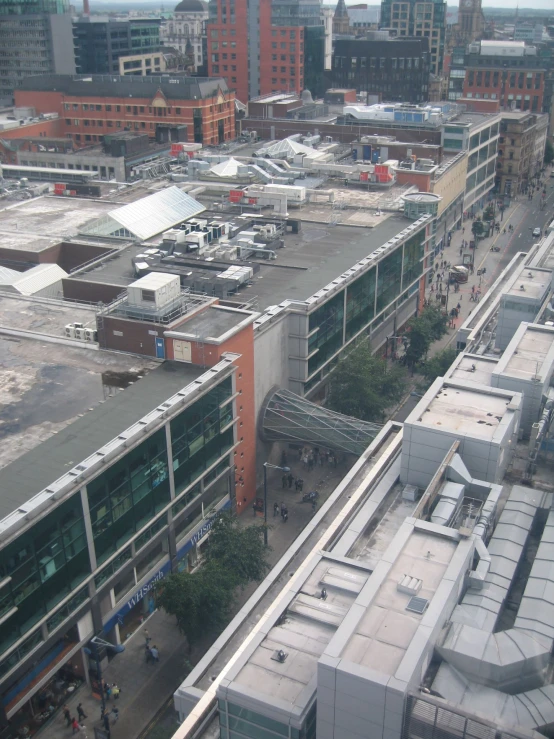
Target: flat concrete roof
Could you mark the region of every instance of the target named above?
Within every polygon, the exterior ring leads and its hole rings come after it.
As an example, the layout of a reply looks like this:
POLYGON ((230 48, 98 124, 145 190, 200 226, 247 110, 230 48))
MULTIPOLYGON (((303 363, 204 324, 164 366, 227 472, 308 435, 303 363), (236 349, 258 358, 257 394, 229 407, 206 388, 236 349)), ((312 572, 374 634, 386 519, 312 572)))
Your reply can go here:
POLYGON ((89 410, 114 395, 158 365, 147 358, 119 353, 65 346, 36 339, 20 339, 15 337, 0 335, 0 352, 2 359, 0 366, 0 467, 4 467, 59 432, 89 410))
POLYGON ((505 291, 504 296, 516 296, 530 299, 541 300, 550 286, 551 279, 551 275, 547 270, 529 267, 523 267, 514 282, 509 289, 505 291))
POLYGON ((24 232, 15 232, 2 229, 2 211, 0 211, 0 245, 2 249, 20 250, 26 252, 33 252, 38 253, 60 242, 60 238, 44 236, 31 236, 24 232))
MULTIPOLYGON (((285 234, 285 248, 277 250, 277 260, 249 260, 259 265, 259 270, 254 274, 250 285, 240 289, 237 297, 241 302, 257 298, 258 309, 262 310, 288 299, 304 301, 362 259, 370 254, 413 223, 399 214, 385 218, 374 228, 364 228, 344 226, 332 226, 327 222, 303 222, 299 234, 285 234)), ((120 250, 118 254, 92 270, 74 275, 78 279, 128 286, 135 279, 132 258, 144 252, 145 247, 130 245, 120 250)), ((202 217, 208 219, 221 218, 221 214, 204 213, 202 217)), ((199 262, 199 270, 204 265, 199 262)))
MULTIPOLYGON (((25 502, 135 423, 152 410, 203 374, 207 370, 194 365, 166 361, 122 392, 101 402, 55 434, 7 466, 0 470, 0 519, 10 514, 25 502)), ((48 387, 44 393, 34 392, 35 407, 43 394, 48 400, 48 405, 42 411, 35 409, 37 414, 42 413, 42 423, 51 423, 56 411, 56 402, 48 397, 48 387)), ((46 377, 54 387, 60 379, 55 366, 46 377)), ((56 397, 60 399, 67 390, 62 386, 56 397)), ((71 376, 73 370, 69 369, 61 377, 71 376)), ((70 407, 68 411, 74 418, 75 410, 70 407)), ((21 403, 25 404, 27 398, 23 397, 21 403)), ((34 398, 30 392, 29 403, 34 398)), ((97 386, 100 390, 100 382, 96 379, 97 386)))
POLYGON ((181 334, 185 337, 192 337, 206 341, 212 339, 216 341, 220 340, 224 335, 236 328, 245 321, 249 320, 253 321, 256 315, 251 312, 232 309, 221 306, 212 306, 207 309, 197 313, 189 320, 181 326, 172 331, 171 335, 177 333, 181 334))
POLYGON ((544 369, 550 370, 554 356, 554 328, 540 325, 525 323, 521 324, 498 364, 498 373, 522 379, 539 378, 543 373, 543 366, 546 361, 550 367, 544 369))
POLYGON ((321 559, 299 592, 287 608, 284 623, 273 626, 241 667, 233 682, 238 686, 263 695, 265 699, 293 704, 297 704, 302 692, 315 677, 319 658, 367 580, 369 572, 348 564, 321 559), (282 649, 287 656, 285 662, 279 662, 275 654, 282 649), (320 595, 324 586, 327 592, 327 597, 324 601, 320 595))
POLYGON ((468 383, 491 386, 493 372, 497 369, 498 362, 497 358, 464 353, 459 356, 445 375, 448 379, 456 380, 468 383))
MULTIPOLYGON (((446 381, 430 401, 417 421, 428 427, 447 432, 462 434, 487 440, 492 440, 503 418, 510 401, 503 392, 487 388, 487 391, 461 387, 461 383, 450 386, 446 381)), ((408 421, 415 420, 408 417, 408 421)))
MULTIPOLYGON (((62 303, 61 301, 41 302, 28 298, 0 293, 0 327, 25 330, 61 337, 65 337, 65 326, 70 323, 81 322, 85 327, 96 328, 96 315, 95 308, 89 308, 70 303, 62 303)), ((62 354, 64 349, 60 348, 62 354)))
MULTIPOLYGON (((36 237, 53 238, 57 240, 66 239, 77 234, 85 225, 105 215, 118 206, 112 202, 103 202, 98 200, 49 196, 43 196, 30 200, 24 201, 12 207, 0 210, 0 235, 4 232, 22 234, 32 241, 36 237)), ((63 170, 60 175, 62 178, 63 170)))
POLYGON ((397 590, 397 584, 407 576, 421 580, 422 585, 416 596, 431 602, 457 549, 457 542, 428 531, 414 530, 407 539, 373 596, 369 605, 342 651, 340 657, 354 663, 391 676, 395 675, 425 614, 406 610, 412 595, 397 590))

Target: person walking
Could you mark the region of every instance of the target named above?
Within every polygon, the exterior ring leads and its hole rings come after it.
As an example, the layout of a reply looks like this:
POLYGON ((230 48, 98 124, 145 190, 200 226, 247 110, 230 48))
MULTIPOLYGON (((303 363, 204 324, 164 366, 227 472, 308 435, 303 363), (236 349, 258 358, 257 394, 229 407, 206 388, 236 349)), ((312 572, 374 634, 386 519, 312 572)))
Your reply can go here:
POLYGON ((63 715, 66 720, 66 724, 68 728, 71 725, 72 721, 70 713, 70 711, 67 705, 64 705, 63 710, 63 715))
POLYGON ((119 709, 116 707, 115 706, 112 710, 112 712, 114 716, 113 721, 112 723, 114 724, 118 721, 119 715, 119 709))
POLYGON ((274 504, 273 511, 273 513, 274 517, 279 514, 279 505, 276 501, 274 504))
POLYGON ((282 479, 282 487, 284 490, 287 486, 287 474, 283 474, 282 479))
POLYGON ((289 472, 287 478, 288 484, 288 488, 291 489, 295 478, 294 477, 291 472, 289 472))
POLYGON ((80 723, 82 720, 87 718, 87 715, 86 715, 82 706, 82 703, 79 703, 77 707, 77 709, 78 719, 80 723))
POLYGON ((76 718, 72 718, 71 721, 72 730, 72 734, 74 734, 80 731, 82 727, 79 723, 76 718))
POLYGON ((303 484, 304 482, 302 478, 298 478, 297 481, 297 488, 299 492, 302 492, 303 488, 303 484))
POLYGON ((113 699, 118 701, 120 693, 121 692, 119 687, 114 683, 111 688, 113 699))
POLYGON ((154 645, 150 650, 151 655, 154 662, 159 662, 159 653, 158 649, 156 645, 154 645))

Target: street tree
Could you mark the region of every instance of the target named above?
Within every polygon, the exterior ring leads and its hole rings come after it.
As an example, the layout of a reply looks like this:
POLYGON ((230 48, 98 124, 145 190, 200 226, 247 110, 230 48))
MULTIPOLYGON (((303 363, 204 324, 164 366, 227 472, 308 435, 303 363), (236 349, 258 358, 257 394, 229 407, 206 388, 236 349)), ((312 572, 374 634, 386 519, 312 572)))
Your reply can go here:
POLYGON ((406 386, 406 373, 398 364, 388 365, 387 361, 372 354, 368 341, 360 344, 344 358, 340 360, 331 377, 328 400, 326 404, 329 409, 367 421, 382 422, 385 410, 401 398, 406 386))
POLYGON ((427 385, 431 385, 437 377, 442 377, 449 368, 457 356, 456 350, 452 348, 447 348, 438 352, 433 356, 427 359, 423 364, 421 368, 421 373, 424 377, 427 385))
POLYGON ((261 581, 269 567, 266 559, 268 550, 263 543, 263 529, 258 526, 239 527, 237 520, 225 512, 217 516, 213 522, 206 550, 206 561, 192 573, 184 572, 172 573, 157 584, 154 595, 157 606, 176 618, 179 630, 186 636, 190 650, 205 636, 217 633, 228 623, 237 589, 252 581, 261 581))
POLYGON ((193 573, 183 572, 170 574, 156 586, 155 599, 157 607, 162 608, 169 614, 175 616, 179 630, 186 636, 190 651, 204 636, 220 631, 229 621, 231 607, 234 601, 234 581, 229 579, 229 572, 216 561, 212 561, 205 564, 193 573))
POLYGON ((484 233, 485 229, 484 225, 482 221, 475 219, 472 224, 472 232, 474 236, 476 241, 484 237, 484 233))
POLYGON ((544 164, 547 165, 554 163, 554 146, 551 140, 547 138, 546 143, 544 157, 544 164))
POLYGON ((441 338, 447 331, 448 317, 441 310, 438 306, 431 305, 423 309, 419 315, 410 319, 407 325, 407 329, 405 334, 406 344, 406 348, 404 358, 405 363, 413 372, 418 364, 425 360, 430 347, 433 342, 441 338))
POLYGON ((226 512, 218 516, 212 527, 206 549, 206 557, 208 562, 215 562, 230 572, 237 585, 243 586, 252 581, 257 582, 261 581, 269 568, 266 558, 268 549, 264 544, 263 531, 260 526, 252 525, 244 527, 239 526, 237 519, 226 512))

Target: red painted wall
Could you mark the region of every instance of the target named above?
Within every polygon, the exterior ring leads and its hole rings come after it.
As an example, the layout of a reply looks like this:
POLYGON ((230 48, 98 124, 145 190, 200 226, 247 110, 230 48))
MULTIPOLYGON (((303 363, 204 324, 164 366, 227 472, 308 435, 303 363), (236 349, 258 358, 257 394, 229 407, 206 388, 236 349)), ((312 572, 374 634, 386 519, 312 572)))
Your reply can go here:
POLYGON ((486 94, 490 100, 494 94, 502 107, 509 107, 511 102, 509 96, 512 96, 518 110, 536 112, 542 111, 544 93, 545 75, 544 71, 515 68, 506 70, 495 68, 477 68, 467 67, 465 76, 463 92, 463 97, 470 95, 472 99, 485 99, 486 94), (529 101, 525 100, 525 96, 529 96, 529 101), (521 100, 516 100, 519 95, 521 100), (527 77, 529 73, 531 77, 527 77))

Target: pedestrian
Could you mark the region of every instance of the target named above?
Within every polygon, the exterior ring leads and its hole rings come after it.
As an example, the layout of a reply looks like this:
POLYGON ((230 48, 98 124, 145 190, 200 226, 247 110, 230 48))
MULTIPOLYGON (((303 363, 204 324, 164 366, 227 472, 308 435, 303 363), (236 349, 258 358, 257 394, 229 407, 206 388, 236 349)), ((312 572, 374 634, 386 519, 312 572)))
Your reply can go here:
POLYGON ((312 500, 312 504, 311 502, 312 508, 312 512, 315 512, 317 503, 315 498, 313 499, 312 500))
POLYGON ((287 466, 287 455, 285 450, 282 450, 281 457, 281 466, 283 466, 283 467, 287 466))
POLYGON ((86 715, 82 706, 82 703, 79 703, 77 707, 78 719, 80 721, 87 718, 87 715, 86 715))
POLYGON ((291 489, 295 478, 294 477, 291 472, 289 472, 287 477, 289 490, 290 489, 291 489))
POLYGON ((116 706, 112 709, 112 713, 114 714, 113 722, 111 723, 115 724, 118 720, 119 716, 119 710, 116 706))
POLYGON ((112 695, 115 701, 119 699, 120 692, 121 692, 119 687, 114 683, 111 688, 112 692, 112 695))
POLYGON ((314 459, 312 454, 310 454, 308 458, 308 470, 311 472, 313 468, 314 459))
POLYGON ((285 524, 288 520, 288 512, 289 511, 285 510, 285 513, 283 517, 283 522, 285 522, 285 524))
MULTIPOLYGON (((146 661, 147 665, 151 660, 152 662, 152 657, 151 650, 148 644, 145 645, 145 651, 146 661)), ((256 513, 256 508, 254 503, 254 516, 256 513)))
POLYGON ((65 717, 68 728, 71 724, 72 719, 71 718, 70 711, 67 705, 64 705, 63 710, 63 716, 65 717))
POLYGON ((158 649, 156 645, 154 645, 150 650, 150 651, 152 658, 155 662, 159 662, 159 653, 158 649))
POLYGON ((288 510, 286 506, 283 506, 282 511, 281 509, 281 514, 284 522, 286 522, 288 518, 288 510))
POLYGON ((146 644, 148 645, 151 640, 151 638, 147 629, 144 629, 144 635, 146 644))
POLYGON ((297 480, 298 490, 300 492, 302 492, 303 488, 303 482, 304 482, 302 478, 298 478, 297 480))
POLYGON ((276 501, 274 504, 273 511, 274 518, 279 512, 279 505, 276 501))
POLYGON ((284 490, 287 486, 287 475, 285 472, 282 477, 282 487, 284 490))
POLYGON ((106 711, 103 716, 103 724, 105 729, 108 733, 109 735, 110 729, 109 715, 106 711))
POLYGON ((79 723, 75 717, 71 718, 72 734, 76 734, 75 733, 80 731, 81 727, 79 723))

